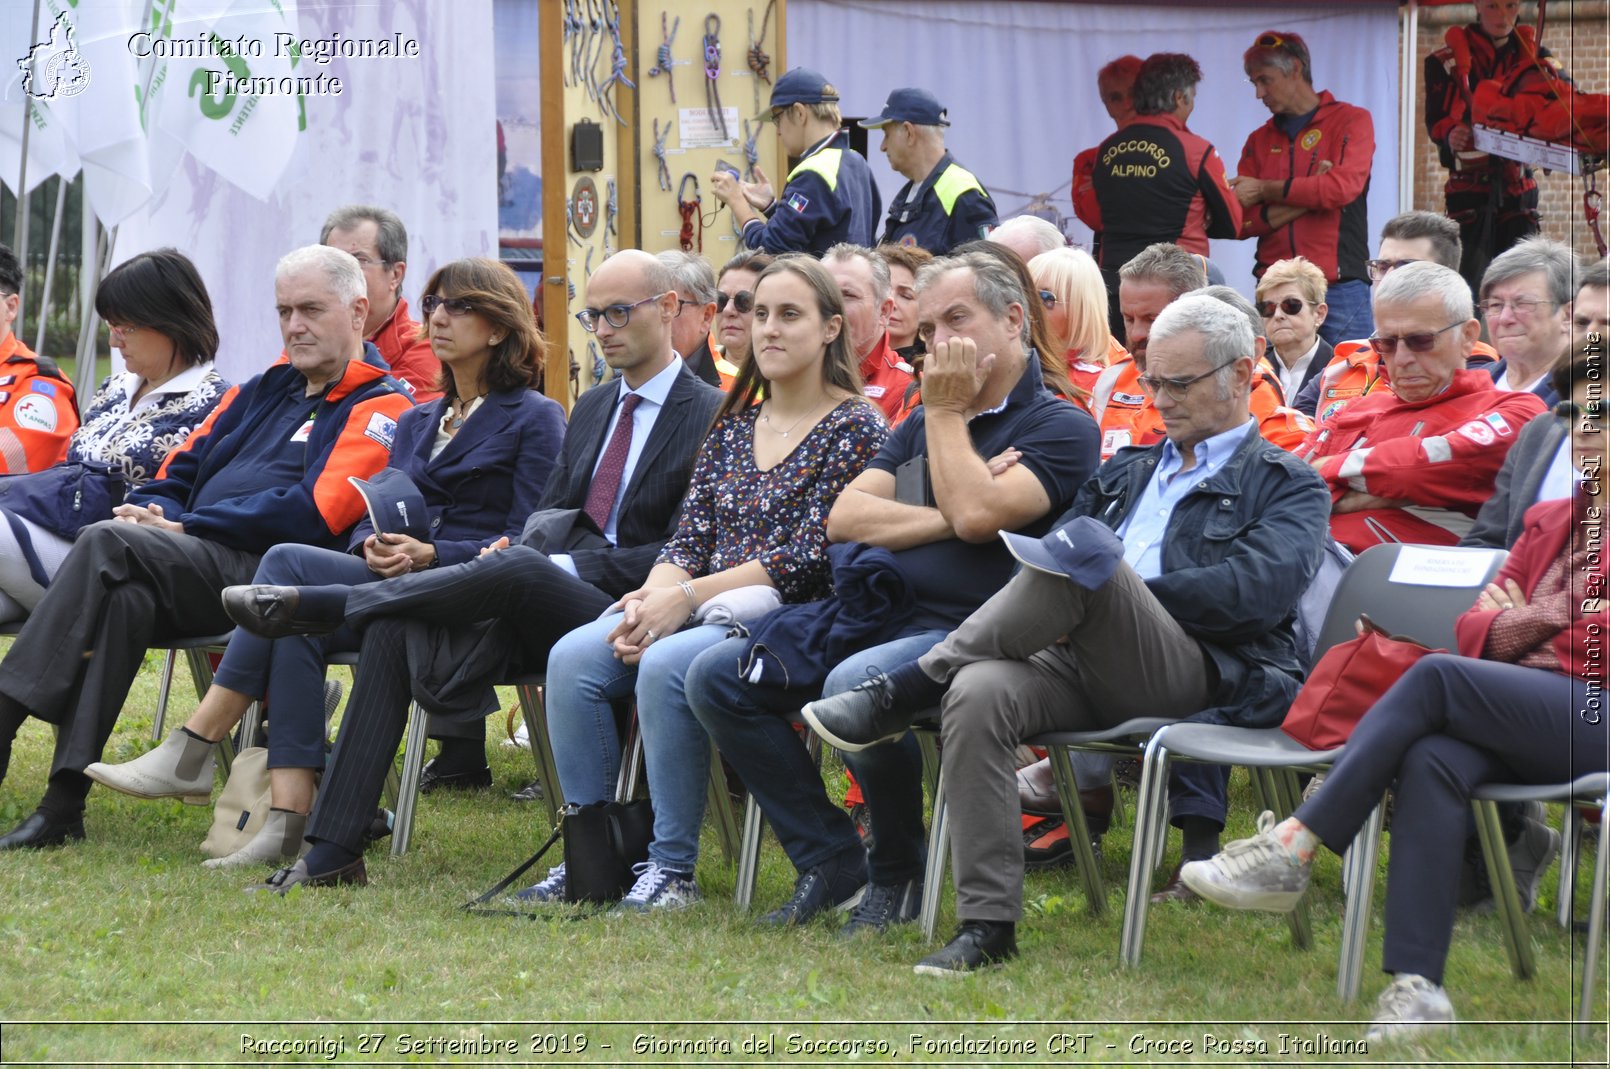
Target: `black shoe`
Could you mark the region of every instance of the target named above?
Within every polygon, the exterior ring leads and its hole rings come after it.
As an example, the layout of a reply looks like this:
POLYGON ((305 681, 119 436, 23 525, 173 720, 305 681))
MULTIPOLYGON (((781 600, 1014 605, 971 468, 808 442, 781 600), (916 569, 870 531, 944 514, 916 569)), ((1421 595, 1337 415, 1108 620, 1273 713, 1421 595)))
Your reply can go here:
POLYGON ((366 848, 372 844, 391 835, 393 831, 394 815, 390 810, 383 808, 377 808, 374 816, 364 834, 364 844, 366 848))
POLYGON ((794 891, 790 899, 778 908, 761 916, 756 923, 763 925, 776 926, 803 925, 819 915, 844 906, 859 894, 865 882, 865 860, 858 866, 830 874, 826 866, 818 866, 808 870, 797 878, 794 891))
POLYGON ((941 950, 925 958, 913 968, 919 974, 950 976, 998 965, 1016 956, 1015 924, 1011 922, 971 921, 964 920, 952 940, 941 950))
POLYGON ((848 920, 838 933, 841 938, 853 938, 865 931, 882 933, 892 925, 914 921, 919 916, 924 885, 918 878, 891 884, 870 884, 861 900, 852 911, 848 920))
POLYGON ((367 874, 364 862, 361 857, 347 865, 325 873, 313 874, 309 872, 305 859, 298 859, 294 865, 276 870, 264 883, 248 886, 245 890, 249 892, 267 891, 279 895, 285 895, 298 885, 313 888, 346 885, 367 886, 367 874))
POLYGON ((804 719, 822 739, 841 751, 858 752, 880 743, 897 739, 904 735, 931 704, 904 703, 894 687, 888 674, 878 674, 870 677, 850 690, 806 704, 801 711, 804 719))
POLYGON ((227 615, 237 624, 251 633, 267 638, 278 638, 296 635, 324 634, 338 630, 344 618, 322 619, 301 615, 301 591, 293 586, 255 585, 226 586, 221 593, 222 605, 227 615))
POLYGON ((81 816, 70 819, 63 819, 43 809, 39 809, 26 818, 10 832, 0 839, 0 850, 13 850, 59 846, 71 841, 84 839, 85 833, 81 816))
POLYGON ((540 779, 534 779, 518 790, 510 793, 509 797, 516 802, 530 802, 539 801, 544 798, 544 789, 540 779))
POLYGON ((489 767, 459 772, 436 772, 435 767, 436 761, 433 759, 425 764, 421 771, 419 782, 419 792, 424 795, 439 790, 459 790, 463 791, 484 790, 492 786, 492 775, 489 767))

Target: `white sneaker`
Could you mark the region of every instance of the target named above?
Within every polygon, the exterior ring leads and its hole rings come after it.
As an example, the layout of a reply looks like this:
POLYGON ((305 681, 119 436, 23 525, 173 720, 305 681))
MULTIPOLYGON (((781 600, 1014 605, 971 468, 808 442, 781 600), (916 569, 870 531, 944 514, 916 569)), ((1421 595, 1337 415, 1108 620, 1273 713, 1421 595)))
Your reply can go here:
POLYGON ((1209 860, 1184 863, 1179 876, 1184 884, 1203 898, 1227 908, 1281 912, 1292 912, 1307 887, 1312 865, 1294 861, 1285 847, 1273 835, 1275 820, 1272 812, 1266 810, 1258 819, 1259 835, 1231 843, 1209 860))
POLYGON ((701 896, 694 880, 682 877, 662 868, 651 860, 632 866, 637 879, 632 888, 618 903, 613 912, 618 913, 680 910, 690 907, 698 902, 701 896))
POLYGON ((309 815, 271 809, 263 825, 252 839, 239 850, 223 857, 203 860, 203 866, 209 868, 228 868, 252 864, 272 864, 277 867, 290 866, 308 847, 303 837, 309 815))
POLYGON ((566 871, 564 863, 550 869, 546 877, 536 884, 512 893, 511 898, 522 904, 563 902, 565 898, 566 884, 566 871))
POLYGON ((1382 1042, 1406 1038, 1433 1028, 1451 1025, 1456 1020, 1453 1009, 1444 989, 1417 975, 1400 973, 1378 999, 1376 1016, 1364 1037, 1366 1042, 1382 1042))

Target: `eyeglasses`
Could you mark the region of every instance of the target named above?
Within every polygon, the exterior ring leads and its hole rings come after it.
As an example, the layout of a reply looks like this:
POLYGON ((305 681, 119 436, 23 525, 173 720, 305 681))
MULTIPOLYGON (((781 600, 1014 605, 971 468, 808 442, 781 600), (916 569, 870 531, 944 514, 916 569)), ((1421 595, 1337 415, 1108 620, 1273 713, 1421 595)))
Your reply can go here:
POLYGON ((1490 322, 1500 316, 1508 308, 1518 318, 1529 318, 1540 306, 1552 303, 1543 299, 1528 297, 1521 297, 1508 300, 1490 300, 1482 302, 1481 309, 1484 318, 1490 322))
POLYGON ((353 254, 355 259, 361 268, 366 269, 373 266, 387 266, 393 261, 371 259, 364 255, 353 254))
POLYGON ((1413 258, 1389 259, 1378 259, 1367 260, 1366 264, 1368 275, 1372 282, 1378 282, 1385 278, 1388 273, 1397 268, 1421 261, 1413 258))
POLYGON ((1275 315, 1277 310, 1283 312, 1288 316, 1295 316, 1311 304, 1298 297, 1289 296, 1277 303, 1272 301, 1263 301, 1259 303, 1258 310, 1261 317, 1265 319, 1270 319, 1275 315))
POLYGON ((1038 295, 1045 309, 1049 310, 1055 308, 1058 302, 1056 295, 1049 291, 1044 289, 1039 289, 1038 295))
POLYGON ((1605 403, 1602 399, 1587 402, 1584 406, 1569 400, 1559 401, 1553 408, 1554 415, 1569 423, 1583 423, 1584 429, 1599 430, 1603 428, 1605 412, 1605 403))
POLYGON ((613 304, 601 309, 586 308, 574 315, 585 331, 596 332, 600 318, 613 328, 621 329, 627 326, 635 309, 643 305, 655 302, 666 296, 670 291, 664 291, 630 304, 613 304))
POLYGON ((421 309, 427 317, 431 317, 438 308, 443 308, 450 317, 461 317, 475 310, 475 306, 468 300, 461 298, 442 298, 432 293, 421 298, 421 309))
POLYGON ((1139 376, 1137 381, 1144 392, 1153 397, 1166 393, 1173 401, 1182 401, 1194 385, 1236 362, 1232 360, 1189 378, 1157 378, 1145 375, 1139 376))
POLYGON ((753 310, 754 304, 752 291, 742 291, 731 295, 719 291, 716 298, 716 308, 718 313, 724 312, 730 301, 738 314, 748 314, 753 310))
POLYGON ((1423 353, 1430 351, 1434 347, 1437 336, 1463 325, 1463 321, 1457 321, 1437 331, 1398 336, 1371 336, 1368 340, 1377 353, 1383 356, 1390 356, 1394 354, 1400 341, 1412 352, 1423 353))
POLYGON ((107 324, 109 334, 117 334, 125 337, 134 333, 140 329, 139 325, 129 324, 126 325, 109 322, 107 324))

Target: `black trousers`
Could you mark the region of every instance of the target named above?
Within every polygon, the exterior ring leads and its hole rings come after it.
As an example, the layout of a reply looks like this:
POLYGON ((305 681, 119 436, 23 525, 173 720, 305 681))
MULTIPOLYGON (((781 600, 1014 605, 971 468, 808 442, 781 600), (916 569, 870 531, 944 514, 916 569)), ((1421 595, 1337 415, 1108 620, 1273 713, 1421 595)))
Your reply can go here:
POLYGON ((419 618, 454 627, 494 620, 516 639, 515 670, 530 673, 545 668, 549 648, 566 633, 597 618, 614 600, 609 595, 565 572, 541 553, 526 547, 514 547, 459 565, 425 571, 354 588, 348 598, 348 623, 364 631, 355 683, 307 830, 307 839, 329 841, 354 851, 360 850, 403 732, 411 695, 410 672, 403 640, 405 618, 419 618))
POLYGON ((1341 854, 1393 781, 1397 786, 1389 855, 1383 970, 1422 976, 1440 985, 1454 923, 1470 795, 1476 787, 1491 782, 1554 784, 1610 768, 1602 690, 1591 702, 1587 682, 1547 671, 1451 655, 1425 657, 1375 704, 1355 729, 1344 754, 1319 791, 1294 814, 1331 849, 1341 854))
POLYGON ((36 717, 59 726, 51 774, 77 773, 100 758, 148 647, 177 639, 227 632, 234 626, 222 609, 219 593, 224 586, 250 582, 260 556, 199 538, 120 521, 107 521, 86 527, 0 665, 0 696, 36 717))

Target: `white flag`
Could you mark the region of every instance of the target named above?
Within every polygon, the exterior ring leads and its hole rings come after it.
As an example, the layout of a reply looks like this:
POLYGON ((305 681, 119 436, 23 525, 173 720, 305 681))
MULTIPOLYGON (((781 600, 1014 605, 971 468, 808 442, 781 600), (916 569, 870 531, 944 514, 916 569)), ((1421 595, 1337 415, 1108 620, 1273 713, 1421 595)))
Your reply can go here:
POLYGON ((65 57, 52 63, 51 59, 67 50, 65 30, 56 27, 41 3, 41 24, 38 34, 48 46, 41 50, 30 36, 32 17, 26 10, 14 10, 9 17, 0 20, 0 180, 15 193, 20 172, 22 134, 25 111, 31 118, 28 150, 27 187, 30 192, 54 174, 69 179, 80 169, 76 154, 64 138, 60 126, 29 92, 42 92, 53 86, 70 91, 79 84, 80 70, 65 57), (63 42, 58 48, 48 47, 53 37, 63 42))

